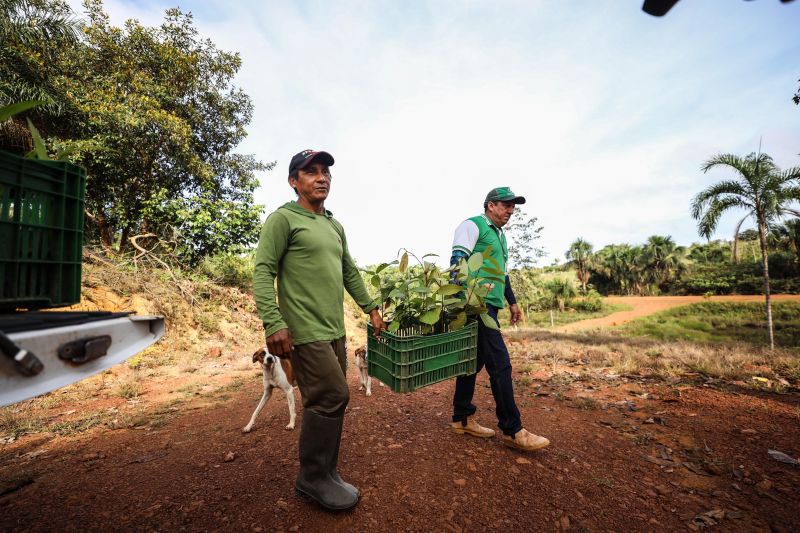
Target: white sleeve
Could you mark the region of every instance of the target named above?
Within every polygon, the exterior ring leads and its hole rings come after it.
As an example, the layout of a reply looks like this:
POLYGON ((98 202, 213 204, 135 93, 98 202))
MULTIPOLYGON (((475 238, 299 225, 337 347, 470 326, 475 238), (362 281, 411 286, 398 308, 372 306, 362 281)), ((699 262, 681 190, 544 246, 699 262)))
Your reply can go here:
POLYGON ((479 227, 471 220, 466 220, 456 227, 453 244, 453 250, 460 250, 468 254, 471 254, 478 240, 479 234, 479 227))

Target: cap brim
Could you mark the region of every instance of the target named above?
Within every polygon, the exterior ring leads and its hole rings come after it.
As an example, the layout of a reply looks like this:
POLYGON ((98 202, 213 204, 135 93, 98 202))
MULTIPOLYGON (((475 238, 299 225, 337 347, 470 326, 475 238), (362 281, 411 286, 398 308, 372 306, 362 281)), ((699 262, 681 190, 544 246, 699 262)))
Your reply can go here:
POLYGON ((508 197, 498 198, 495 200, 490 200, 496 202, 501 201, 508 202, 512 202, 516 204, 523 204, 527 203, 525 197, 521 196, 510 196, 508 197))
POLYGON ((299 169, 303 169, 309 165, 315 162, 321 163, 327 166, 334 166, 334 159, 329 153, 322 151, 314 152, 314 153, 311 157, 307 158, 302 164, 297 167, 299 169))

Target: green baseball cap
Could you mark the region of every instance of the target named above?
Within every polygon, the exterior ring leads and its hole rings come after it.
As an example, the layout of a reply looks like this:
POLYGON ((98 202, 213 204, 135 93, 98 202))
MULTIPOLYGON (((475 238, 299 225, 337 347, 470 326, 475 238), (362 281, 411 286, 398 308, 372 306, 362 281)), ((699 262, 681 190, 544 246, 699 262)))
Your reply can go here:
POLYGON ((526 199, 522 196, 518 196, 508 187, 498 187, 491 190, 486 197, 485 202, 491 202, 506 201, 513 202, 516 204, 522 204, 526 203, 526 199))

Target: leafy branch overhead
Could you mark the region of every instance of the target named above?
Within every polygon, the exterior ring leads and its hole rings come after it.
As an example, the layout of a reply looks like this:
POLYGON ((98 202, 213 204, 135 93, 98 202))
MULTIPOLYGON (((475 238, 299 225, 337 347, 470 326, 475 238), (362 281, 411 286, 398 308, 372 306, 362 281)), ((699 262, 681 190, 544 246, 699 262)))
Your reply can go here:
POLYGON ((41 133, 39 141, 7 144, 0 128, 0 147, 21 146, 20 154, 33 149, 38 158, 48 153, 69 157, 87 169, 88 237, 122 253, 134 234, 154 233, 164 238, 180 233, 182 259, 192 263, 221 250, 238 251, 257 241, 262 207, 255 203, 256 172, 271 168, 251 156, 233 152, 244 137, 254 109, 250 98, 232 83, 242 63, 238 54, 219 50, 214 43, 199 36, 191 15, 172 8, 166 11, 163 23, 152 28, 130 19, 121 28, 112 25, 99 0, 84 2, 84 21, 79 21, 63 0, 11 0, 5 4, 6 16, 0 20, 0 105, 27 100, 39 100, 43 103, 7 128, 17 135, 28 117, 41 133))
POLYGON ((421 259, 404 249, 400 260, 378 265, 374 270, 364 270, 370 284, 377 292, 382 312, 391 332, 409 329, 427 334, 456 330, 463 327, 470 318, 480 318, 487 327, 498 329, 495 321, 488 314, 485 299, 494 283, 504 283, 504 273, 499 268, 497 261, 490 256, 491 248, 482 253, 476 253, 456 265, 443 269, 427 259, 436 255, 427 253, 421 259), (409 265, 409 257, 416 259, 417 265, 409 265))

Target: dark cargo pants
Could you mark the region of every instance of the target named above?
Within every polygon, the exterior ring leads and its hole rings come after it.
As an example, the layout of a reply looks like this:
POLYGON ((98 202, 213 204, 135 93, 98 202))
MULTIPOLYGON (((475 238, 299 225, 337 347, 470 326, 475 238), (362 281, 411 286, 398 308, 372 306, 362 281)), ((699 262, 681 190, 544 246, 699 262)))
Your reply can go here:
POLYGON ((346 336, 332 341, 320 341, 295 346, 290 357, 296 380, 301 393, 303 407, 323 416, 332 417, 340 417, 344 415, 345 409, 349 401, 349 390, 346 379, 347 358, 346 345, 346 336))
MULTIPOLYGON (((477 373, 485 366, 489 375, 492 394, 495 401, 498 426, 505 435, 513 435, 522 428, 520 413, 516 404, 514 396, 512 377, 512 368, 508 351, 500 331, 489 328, 483 324, 482 320, 478 320, 477 368, 475 374, 457 377, 453 404, 454 408, 452 422, 462 421, 476 412, 476 406, 472 403, 475 387, 477 373)), ((487 304, 488 313, 497 323, 497 308, 487 304)))

